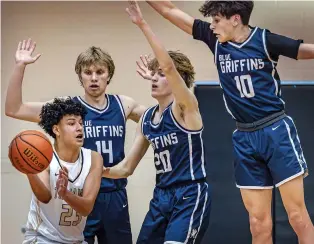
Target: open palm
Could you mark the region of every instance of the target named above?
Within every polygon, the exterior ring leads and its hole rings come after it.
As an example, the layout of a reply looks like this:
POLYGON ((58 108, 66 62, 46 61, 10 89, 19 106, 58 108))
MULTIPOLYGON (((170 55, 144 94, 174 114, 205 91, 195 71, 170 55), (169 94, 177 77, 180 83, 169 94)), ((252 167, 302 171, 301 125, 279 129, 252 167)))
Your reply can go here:
POLYGON ((128 8, 126 8, 127 13, 128 13, 131 20, 134 24, 139 24, 143 21, 143 17, 140 9, 137 2, 135 1, 128 1, 128 8))
POLYGON ((35 55, 37 56, 32 57, 32 54, 35 49, 36 45, 37 44, 30 39, 26 40, 20 41, 17 49, 15 57, 16 63, 27 64, 33 63, 42 55, 40 54, 35 55))

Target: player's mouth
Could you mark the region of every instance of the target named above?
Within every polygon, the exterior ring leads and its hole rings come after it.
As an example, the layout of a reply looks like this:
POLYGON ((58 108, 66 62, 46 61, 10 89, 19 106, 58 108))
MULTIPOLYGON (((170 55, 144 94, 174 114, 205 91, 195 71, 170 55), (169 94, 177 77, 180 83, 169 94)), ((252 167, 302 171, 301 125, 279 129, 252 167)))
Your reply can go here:
POLYGON ((152 84, 152 88, 153 90, 158 88, 158 86, 154 84, 152 84))
POLYGON ((84 139, 83 134, 78 134, 76 137, 77 140, 82 141, 84 139))
POLYGON ((91 85, 90 84, 90 88, 93 90, 95 90, 99 88, 99 86, 95 84, 91 85))

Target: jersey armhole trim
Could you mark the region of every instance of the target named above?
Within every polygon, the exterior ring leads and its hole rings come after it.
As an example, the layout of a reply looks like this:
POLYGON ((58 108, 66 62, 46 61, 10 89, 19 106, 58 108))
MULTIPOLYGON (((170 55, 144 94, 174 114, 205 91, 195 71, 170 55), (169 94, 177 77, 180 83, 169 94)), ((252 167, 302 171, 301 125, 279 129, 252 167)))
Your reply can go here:
POLYGON ((124 118, 125 123, 127 119, 125 113, 122 102, 119 96, 120 95, 114 95, 114 96, 116 99, 118 103, 121 110, 121 112, 124 118))
POLYGON ((266 31, 267 30, 263 29, 262 38, 263 42, 264 50, 268 58, 272 63, 276 64, 277 62, 272 59, 271 58, 267 49, 266 40, 266 31))
POLYGON ((144 137, 145 137, 144 132, 144 125, 145 121, 144 123, 147 114, 152 108, 151 107, 147 109, 144 113, 142 117, 141 126, 141 132, 144 137))
POLYGON ((198 130, 190 130, 185 128, 179 124, 175 118, 175 116, 173 114, 172 109, 172 105, 169 109, 172 120, 177 128, 178 128, 182 131, 188 134, 198 134, 202 132, 204 127, 202 125, 202 128, 198 130))

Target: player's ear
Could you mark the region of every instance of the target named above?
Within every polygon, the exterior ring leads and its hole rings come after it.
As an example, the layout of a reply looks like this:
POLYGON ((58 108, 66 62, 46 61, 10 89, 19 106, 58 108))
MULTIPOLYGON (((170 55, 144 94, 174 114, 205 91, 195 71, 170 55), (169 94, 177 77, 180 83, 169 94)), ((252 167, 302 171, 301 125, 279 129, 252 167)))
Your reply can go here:
POLYGON ((57 136, 56 137, 60 136, 60 130, 58 125, 53 125, 52 129, 53 133, 57 136))
POLYGON ((241 22, 241 18, 239 14, 236 14, 232 16, 233 27, 234 26, 235 27, 241 22))

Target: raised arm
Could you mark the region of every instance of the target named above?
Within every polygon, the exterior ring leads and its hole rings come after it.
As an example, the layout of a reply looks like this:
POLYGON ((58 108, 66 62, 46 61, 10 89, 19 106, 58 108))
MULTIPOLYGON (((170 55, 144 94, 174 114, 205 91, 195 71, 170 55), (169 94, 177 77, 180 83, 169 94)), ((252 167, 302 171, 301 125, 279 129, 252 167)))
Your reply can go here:
POLYGON ((27 177, 31 186, 33 192, 36 197, 40 202, 44 203, 48 203, 51 199, 52 195, 50 189, 50 183, 49 170, 49 166, 48 168, 40 173, 36 174, 27 174, 27 177))
POLYGON ((299 49, 297 59, 314 59, 314 44, 301 43, 299 49))
POLYGON ((191 35, 192 35, 193 24, 194 22, 194 18, 189 15, 176 7, 171 1, 145 1, 161 15, 182 30, 191 35))
POLYGON ((142 123, 142 119, 141 119, 137 126, 137 128, 134 141, 132 146, 129 152, 125 158, 118 164, 112 167, 108 168, 104 168, 103 173, 103 177, 110 178, 114 179, 125 178, 133 174, 134 171, 145 154, 149 146, 149 142, 147 140, 143 135, 141 129, 142 123))
POLYGON ((79 196, 72 193, 71 191, 67 190, 68 179, 66 170, 60 170, 59 177, 57 183, 57 187, 59 196, 71 206, 75 211, 83 216, 89 215, 93 208, 95 200, 99 190, 100 186, 101 178, 103 167, 103 160, 100 154, 96 152, 92 151, 92 163, 90 171, 85 181, 83 191, 83 195, 79 196))
POLYGON ((152 48, 156 58, 157 58, 159 65, 166 77, 172 89, 172 92, 175 98, 175 102, 178 106, 183 107, 188 110, 198 110, 198 106, 197 101, 194 95, 191 91, 187 86, 177 70, 170 56, 167 51, 164 47, 161 42, 153 32, 152 30, 145 20, 143 19, 142 14, 138 5, 136 1, 129 1, 129 7, 126 9, 133 23, 135 23, 141 30, 152 48))
POLYGON ((37 44, 30 39, 21 41, 18 46, 15 57, 15 64, 14 68, 13 73, 10 79, 9 84, 7 91, 5 105, 5 113, 7 116, 22 120, 33 122, 40 122, 39 114, 44 103, 23 103, 22 94, 22 85, 25 69, 27 65, 35 62, 41 56, 38 54, 32 58, 32 54, 37 44))

